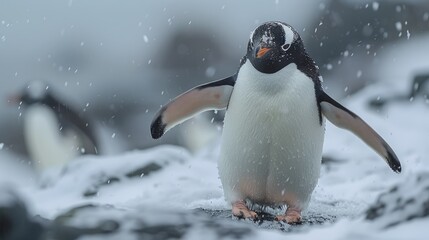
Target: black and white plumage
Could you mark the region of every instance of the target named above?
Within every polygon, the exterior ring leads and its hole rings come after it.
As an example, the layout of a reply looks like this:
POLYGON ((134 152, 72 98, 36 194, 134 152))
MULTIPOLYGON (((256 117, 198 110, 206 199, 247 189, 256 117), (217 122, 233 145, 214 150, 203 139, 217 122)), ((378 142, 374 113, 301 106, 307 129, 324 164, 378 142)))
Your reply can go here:
POLYGON ((230 77, 194 88, 176 98, 162 108, 157 114, 151 126, 152 138, 159 138, 169 129, 202 111, 212 109, 227 109, 222 137, 221 154, 218 167, 226 199, 233 204, 233 215, 248 217, 256 217, 255 213, 248 210, 243 203, 247 199, 259 204, 275 206, 288 205, 288 211, 277 219, 293 223, 300 220, 300 213, 307 205, 318 180, 320 169, 325 127, 325 117, 337 126, 351 131, 379 154, 396 173, 401 171, 400 162, 391 148, 374 130, 359 117, 327 95, 323 90, 317 65, 307 53, 299 35, 290 25, 280 22, 267 22, 258 27, 250 36, 247 53, 243 58, 238 72, 230 77))
POLYGON ((88 120, 84 119, 77 113, 70 108, 67 104, 63 103, 51 93, 49 86, 42 82, 32 82, 17 96, 13 99, 23 105, 24 130, 23 128, 25 141, 27 146, 30 157, 35 161, 37 166, 42 169, 54 165, 63 164, 73 159, 82 154, 97 154, 97 142, 91 125, 88 120))

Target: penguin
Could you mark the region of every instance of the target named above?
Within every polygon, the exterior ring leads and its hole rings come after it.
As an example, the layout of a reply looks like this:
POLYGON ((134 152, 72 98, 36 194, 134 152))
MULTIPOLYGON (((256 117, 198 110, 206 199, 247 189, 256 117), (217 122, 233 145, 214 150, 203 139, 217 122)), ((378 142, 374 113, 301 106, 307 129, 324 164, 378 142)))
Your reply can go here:
POLYGON ((97 143, 93 129, 89 121, 83 118, 66 104, 62 102, 52 94, 51 90, 48 85, 42 82, 36 81, 27 85, 20 94, 10 98, 12 102, 19 103, 23 108, 23 132, 26 145, 30 156, 40 170, 56 165, 62 165, 82 154, 97 154, 97 143))
POLYGON ((274 219, 291 224, 299 223, 301 219, 301 212, 306 209, 313 191, 318 181, 320 173, 326 118, 338 127, 351 131, 382 157, 394 172, 401 173, 401 164, 391 147, 364 121, 357 115, 330 97, 322 88, 322 79, 319 73, 318 67, 306 51, 301 37, 294 28, 284 22, 266 22, 258 27, 251 33, 246 55, 242 59, 239 69, 234 75, 196 87, 179 96, 161 108, 155 116, 151 126, 151 134, 154 139, 160 138, 165 132, 202 111, 217 109, 226 109, 223 128, 218 169, 226 200, 232 205, 232 214, 237 217, 257 219, 258 214, 246 205, 249 201, 263 206, 281 207, 286 206, 284 214, 277 215, 274 219))

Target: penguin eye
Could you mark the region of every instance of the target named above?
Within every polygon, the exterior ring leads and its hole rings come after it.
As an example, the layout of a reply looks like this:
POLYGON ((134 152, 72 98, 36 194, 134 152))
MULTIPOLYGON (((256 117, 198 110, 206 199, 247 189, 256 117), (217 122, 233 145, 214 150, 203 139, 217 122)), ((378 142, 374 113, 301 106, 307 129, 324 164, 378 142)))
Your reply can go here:
POLYGON ((290 44, 285 44, 281 46, 283 51, 287 51, 290 47, 290 44))

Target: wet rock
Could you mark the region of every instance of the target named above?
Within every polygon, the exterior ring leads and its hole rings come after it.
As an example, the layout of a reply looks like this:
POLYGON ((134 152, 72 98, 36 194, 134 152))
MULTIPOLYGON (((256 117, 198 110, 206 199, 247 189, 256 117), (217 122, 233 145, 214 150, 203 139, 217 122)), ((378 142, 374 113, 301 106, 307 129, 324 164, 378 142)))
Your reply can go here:
POLYGON ((421 172, 421 173, 411 176, 405 181, 394 186, 387 192, 381 195, 375 203, 366 211, 366 220, 373 221, 380 223, 382 227, 387 228, 406 222, 410 221, 414 219, 428 217, 429 215, 429 172, 421 172))
POLYGON ((120 182, 120 178, 135 178, 137 177, 142 178, 160 170, 167 165, 163 166, 159 164, 152 162, 145 164, 142 166, 132 170, 126 173, 124 173, 124 176, 113 176, 109 177, 105 175, 102 175, 96 178, 96 182, 86 190, 83 194, 84 197, 90 197, 95 196, 97 195, 100 188, 107 185, 115 183, 120 182))
POLYGON ((44 228, 40 223, 36 222, 29 217, 27 210, 24 204, 12 190, 3 188, 0 188, 0 239, 5 240, 37 240, 42 239, 44 232, 44 228))
POLYGON ((162 167, 160 164, 154 163, 150 163, 146 165, 145 165, 134 170, 125 174, 129 178, 138 177, 142 177, 147 176, 152 173, 158 171, 162 169, 162 167))
POLYGON ((173 165, 182 164, 191 158, 188 152, 182 148, 171 146, 162 146, 150 149, 151 150, 130 152, 120 157, 115 156, 107 157, 100 157, 90 156, 77 159, 68 163, 59 173, 43 176, 44 180, 41 187, 42 189, 56 188, 73 189, 73 192, 87 198, 97 196, 100 190, 112 184, 120 183, 125 185, 130 181, 134 181, 156 173, 165 169, 173 165))
MULTIPOLYGON (((12 201, 0 201, 0 227, 0 239, 5 240, 32 239, 39 240, 73 240, 89 238, 94 239, 179 239, 185 238, 201 239, 201 233, 204 233, 204 239, 258 239, 259 229, 280 230, 284 232, 298 232, 303 231, 314 225, 318 225, 335 221, 335 217, 308 213, 304 218, 301 225, 289 225, 285 223, 274 221, 274 215, 266 213, 260 213, 260 219, 253 221, 233 218, 230 210, 195 209, 194 211, 170 211, 145 208, 131 210, 118 208, 110 205, 99 205, 89 204, 75 207, 59 215, 52 221, 40 217, 30 218, 27 213, 24 204, 15 196, 12 201)), ((279 237, 282 232, 278 231, 279 237)))
POLYGON ((239 219, 232 216, 231 210, 220 210, 204 209, 200 208, 194 210, 195 213, 200 214, 206 215, 215 220, 229 220, 233 219, 238 222, 243 222, 249 224, 253 227, 256 227, 266 229, 275 229, 280 230, 284 232, 296 232, 305 231, 309 227, 313 225, 320 225, 328 223, 332 223, 336 221, 336 217, 311 212, 304 215, 301 223, 296 225, 290 225, 285 223, 279 222, 274 220, 275 216, 269 213, 262 212, 258 212, 259 219, 255 220, 251 220, 239 219))
POLYGON ((53 222, 50 233, 50 237, 54 239, 73 240, 78 238, 91 236, 95 239, 103 239, 103 236, 120 236, 124 239, 130 238, 145 239, 180 239, 191 234, 196 231, 205 233, 215 239, 225 238, 232 239, 240 239, 244 238, 253 232, 250 226, 229 220, 225 219, 217 219, 198 212, 177 212, 149 209, 145 209, 129 211, 105 205, 86 205, 74 208, 58 216, 53 222))
MULTIPOLYGON (((74 208, 62 214, 55 218, 51 225, 49 233, 50 238, 54 239, 73 240, 83 236, 99 235, 101 236, 111 234, 115 232, 120 228, 120 224, 118 221, 109 219, 108 217, 105 219, 98 219, 97 216, 93 216, 98 220, 93 221, 93 223, 88 225, 75 223, 77 221, 80 212, 85 211, 90 211, 98 208, 98 206, 89 204, 91 205, 85 205, 74 208)), ((106 209, 114 208, 110 206, 105 206, 106 209)))
POLYGON ((87 189, 83 194, 84 197, 92 197, 97 195, 99 190, 101 187, 116 183, 121 181, 121 179, 128 178, 142 178, 147 176, 153 173, 161 170, 169 164, 165 163, 162 165, 154 162, 150 162, 144 164, 144 165, 131 170, 122 174, 118 174, 117 176, 106 176, 105 174, 101 174, 94 178, 94 183, 90 186, 87 189))
POLYGON ((120 182, 120 179, 117 177, 111 177, 103 176, 105 177, 100 177, 99 182, 96 183, 87 189, 83 194, 84 197, 91 197, 97 195, 99 188, 101 188, 103 186, 109 185, 109 184, 117 182, 120 182))

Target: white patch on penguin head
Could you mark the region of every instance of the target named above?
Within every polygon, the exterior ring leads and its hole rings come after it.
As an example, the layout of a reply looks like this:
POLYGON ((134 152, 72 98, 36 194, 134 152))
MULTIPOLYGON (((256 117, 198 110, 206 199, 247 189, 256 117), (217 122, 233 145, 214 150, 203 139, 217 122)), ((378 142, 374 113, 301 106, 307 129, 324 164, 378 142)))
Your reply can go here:
POLYGON ((26 91, 26 92, 31 99, 43 99, 46 95, 49 88, 49 87, 46 83, 39 81, 34 81, 27 86, 26 91))
POLYGON ((277 21, 275 22, 267 22, 261 25, 254 30, 250 34, 250 38, 249 42, 252 46, 254 44, 255 40, 257 40, 267 46, 273 46, 274 42, 275 42, 285 51, 289 49, 292 44, 297 38, 296 33, 292 27, 282 22, 277 21), (282 34, 283 42, 278 42, 277 38, 279 37, 279 34, 282 34), (276 33, 272 32, 276 30, 276 33), (258 37, 260 39, 254 39, 258 37))
POLYGON ((253 37, 255 30, 253 30, 252 32, 251 30, 250 37, 250 43, 253 44, 253 37))
POLYGON ((287 51, 295 40, 296 37, 294 32, 290 26, 285 24, 281 22, 276 22, 281 26, 282 26, 284 33, 284 38, 285 40, 283 46, 282 44, 282 49, 285 51, 287 51))

